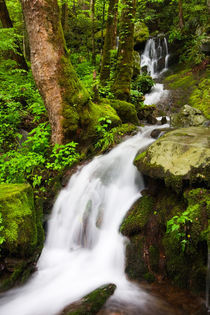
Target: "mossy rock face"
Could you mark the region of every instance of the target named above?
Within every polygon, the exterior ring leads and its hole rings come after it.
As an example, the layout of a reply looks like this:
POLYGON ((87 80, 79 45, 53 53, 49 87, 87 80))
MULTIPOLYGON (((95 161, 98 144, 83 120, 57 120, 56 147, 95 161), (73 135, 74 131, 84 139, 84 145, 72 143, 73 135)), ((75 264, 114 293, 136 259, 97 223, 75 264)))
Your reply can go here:
POLYGON ((148 221, 149 217, 151 214, 153 210, 154 201, 152 197, 150 196, 143 196, 134 204, 127 214, 122 223, 120 229, 121 233, 126 236, 130 236, 136 234, 137 234, 142 231, 143 227, 145 226, 148 221))
POLYGON ((109 100, 104 99, 98 104, 90 102, 88 106, 86 106, 81 113, 80 117, 82 125, 84 129, 80 129, 79 136, 80 134, 80 139, 82 139, 82 141, 90 140, 97 137, 96 129, 96 125, 98 125, 99 124, 98 119, 102 117, 108 117, 112 122, 110 127, 114 127, 118 126, 122 124, 122 122, 115 109, 110 105, 109 100))
POLYGON ((183 65, 182 64, 181 69, 177 69, 175 74, 170 75, 165 78, 165 84, 167 88, 171 90, 172 99, 171 110, 176 112, 178 107, 179 108, 185 104, 189 104, 189 105, 202 111, 202 112, 207 119, 210 119, 210 103, 209 99, 210 89, 210 81, 209 76, 210 72, 210 68, 208 65, 205 71, 197 72, 193 72, 192 69, 187 68, 183 69, 183 65))
POLYGON ((208 185, 210 184, 210 163, 209 159, 210 153, 209 144, 210 130, 209 128, 195 127, 183 128, 169 132, 160 138, 147 149, 145 153, 142 153, 136 157, 134 163, 141 172, 153 178, 159 178, 164 180, 167 186, 171 186, 176 190, 180 190, 184 180, 188 180, 192 183, 204 183, 208 185))
POLYGON ((110 103, 113 108, 114 108, 121 119, 123 123, 132 123, 137 125, 138 123, 138 119, 136 110, 134 105, 125 101, 115 100, 111 100, 110 103))
POLYGON ((183 127, 200 126, 204 126, 206 121, 207 121, 200 110, 192 107, 188 105, 184 105, 179 112, 171 115, 171 126, 174 127, 183 127))
POLYGON ((184 193, 184 197, 187 202, 186 212, 188 212, 188 216, 192 221, 191 223, 185 224, 185 230, 187 241, 184 251, 181 247, 181 240, 177 238, 175 231, 164 235, 163 242, 165 250, 166 260, 167 275, 173 282, 176 285, 183 288, 189 288, 193 291, 205 291, 205 285, 207 266, 207 254, 208 252, 207 243, 209 235, 209 228, 208 223, 210 216, 210 195, 209 191, 203 188, 198 188, 196 189, 188 190, 184 193))
POLYGON ((3 228, 1 232, 2 237, 6 240, 2 243, 2 251, 9 255, 13 255, 20 258, 29 257, 34 253, 38 246, 42 246, 43 238, 43 233, 40 213, 36 212, 34 204, 34 200, 33 193, 31 186, 27 184, 0 184, 0 211, 2 215, 2 222, 3 228))
POLYGON ((126 221, 129 216, 125 217, 124 223, 121 227, 121 231, 128 236, 130 241, 126 250, 126 271, 130 279, 140 280, 144 279, 150 282, 156 280, 168 279, 177 287, 189 289, 194 292, 205 292, 205 282, 207 267, 208 241, 210 238, 210 230, 209 225, 210 219, 210 191, 202 187, 194 189, 187 189, 183 192, 178 194, 170 188, 165 186, 164 182, 154 180, 150 179, 148 183, 148 189, 144 191, 144 196, 139 199, 138 203, 145 207, 145 200, 151 200, 151 204, 147 202, 148 212, 145 216, 146 220, 141 222, 141 227, 139 221, 138 212, 136 212, 136 221, 135 218, 135 212, 132 212, 131 220, 134 224, 135 229, 125 230, 125 222, 130 229, 130 222, 126 221), (175 216, 181 217, 182 213, 187 211, 189 220, 180 226, 179 232, 184 232, 180 239, 175 231, 167 232, 167 222, 175 216), (182 239, 186 239, 186 244, 184 250, 181 243, 182 239))
POLYGON ((134 28, 134 45, 135 49, 141 49, 145 46, 144 45, 149 38, 149 32, 148 28, 144 23, 138 22, 136 22, 134 28))
POLYGON ((74 303, 65 309, 61 314, 64 315, 96 315, 105 303, 108 298, 113 294, 116 288, 117 287, 113 284, 109 284, 109 285, 104 286, 97 289, 86 296, 79 301, 74 303))

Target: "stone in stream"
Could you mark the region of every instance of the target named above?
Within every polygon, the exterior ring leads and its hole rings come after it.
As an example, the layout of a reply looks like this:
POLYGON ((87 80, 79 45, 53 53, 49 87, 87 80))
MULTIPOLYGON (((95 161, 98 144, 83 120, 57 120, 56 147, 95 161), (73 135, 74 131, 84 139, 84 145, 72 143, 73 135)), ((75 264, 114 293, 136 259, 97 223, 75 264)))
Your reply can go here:
POLYGON ((178 188, 182 187, 183 181, 189 181, 192 183, 205 183, 210 186, 210 149, 209 145, 210 129, 202 127, 192 127, 190 128, 183 128, 174 130, 164 135, 154 143, 144 152, 137 156, 134 163, 141 172, 145 175, 147 175, 153 178, 159 178, 164 180, 167 185, 178 188))
POLYGON ((80 300, 76 302, 73 303, 64 309, 60 314, 61 315, 93 315, 97 314, 102 307, 110 296, 115 292, 116 286, 113 284, 108 284, 110 285, 103 286, 95 290, 80 300))
POLYGON ((203 126, 207 120, 206 119, 200 110, 192 107, 186 104, 187 105, 184 105, 178 113, 175 113, 171 115, 171 123, 172 127, 184 127, 199 126, 203 126))

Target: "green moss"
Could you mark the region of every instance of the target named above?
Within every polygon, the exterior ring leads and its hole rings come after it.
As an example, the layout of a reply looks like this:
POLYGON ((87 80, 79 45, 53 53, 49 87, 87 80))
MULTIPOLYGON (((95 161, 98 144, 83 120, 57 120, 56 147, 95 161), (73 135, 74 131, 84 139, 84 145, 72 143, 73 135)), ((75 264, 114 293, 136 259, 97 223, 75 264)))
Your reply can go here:
POLYGON ((149 272, 148 272, 143 275, 145 276, 143 276, 145 280, 146 280, 150 283, 154 282, 155 280, 155 278, 153 274, 149 272))
POLYGON ((192 69, 186 69, 178 70, 178 72, 165 78, 165 82, 168 86, 169 89, 176 90, 174 97, 175 101, 179 107, 185 105, 183 104, 188 104, 202 111, 206 118, 210 120, 210 106, 209 99, 210 81, 209 79, 210 69, 208 66, 205 72, 192 72, 192 69))
POLYGON ((4 250, 8 251, 10 254, 17 255, 20 257, 24 257, 29 256, 34 253, 38 245, 38 239, 41 243, 42 237, 39 238, 37 232, 37 222, 39 222, 39 232, 42 232, 40 217, 35 210, 34 204, 33 193, 32 188, 27 184, 1 184, 0 191, 0 211, 2 214, 3 224, 4 228, 1 232, 3 237, 6 239, 2 246, 4 250))
POLYGON ((149 38, 149 30, 147 26, 143 23, 141 22, 137 22, 136 24, 135 22, 134 31, 134 41, 135 45, 139 46, 138 45, 146 42, 149 38))
POLYGON ((149 260, 151 268, 153 272, 158 272, 159 270, 159 255, 160 257, 159 249, 158 247, 154 245, 150 245, 149 250, 149 260))
POLYGON ((147 223, 150 216, 153 212, 154 201, 152 197, 150 196, 143 196, 136 202, 126 216, 120 228, 120 230, 124 235, 128 236, 139 233, 146 224, 147 223))
MULTIPOLYGON (((189 103, 190 105, 202 111, 204 115, 205 115, 207 119, 210 119, 210 91, 210 79, 206 78, 203 78, 198 85, 193 91, 191 95, 190 94, 189 103)), ((210 71, 208 71, 208 75, 209 77, 209 73, 210 71)))
POLYGON ((81 119, 82 123, 85 127, 84 133, 82 130, 81 133, 81 137, 83 140, 92 139, 97 137, 96 129, 96 125, 98 125, 98 122, 99 118, 104 117, 108 117, 112 121, 111 126, 111 127, 115 127, 121 125, 121 121, 115 110, 115 109, 110 106, 109 102, 106 102, 106 100, 102 100, 100 104, 96 104, 91 102, 89 104, 86 108, 81 115, 81 119))
POLYGON ((116 286, 112 284, 99 288, 92 292, 81 300, 78 304, 76 303, 69 307, 73 309, 69 311, 64 311, 63 315, 64 314, 69 315, 93 315, 97 313, 102 307, 105 303, 108 298, 114 293, 116 286))
MULTIPOLYGON (((198 188, 196 189, 188 190, 184 193, 184 197, 187 202, 187 207, 185 212, 192 221, 190 225, 185 224, 185 230, 187 241, 184 252, 181 248, 180 239, 176 237, 176 233, 165 234, 163 241, 166 257, 167 269, 168 277, 172 280, 174 284, 180 287, 189 288, 194 291, 205 291, 205 285, 206 269, 207 253, 208 227, 208 222, 210 215, 209 191, 203 188, 198 188)), ((178 212, 172 215, 179 215, 180 212, 178 212)))
POLYGON ((139 279, 137 280, 143 279, 143 275, 148 272, 148 270, 144 261, 144 249, 145 239, 142 235, 138 234, 130 237, 130 241, 126 249, 126 266, 125 271, 129 278, 132 279, 139 279))
POLYGON ((138 119, 136 110, 134 105, 130 103, 124 101, 116 100, 111 100, 110 103, 113 108, 114 108, 121 119, 123 123, 129 123, 138 124, 138 119))

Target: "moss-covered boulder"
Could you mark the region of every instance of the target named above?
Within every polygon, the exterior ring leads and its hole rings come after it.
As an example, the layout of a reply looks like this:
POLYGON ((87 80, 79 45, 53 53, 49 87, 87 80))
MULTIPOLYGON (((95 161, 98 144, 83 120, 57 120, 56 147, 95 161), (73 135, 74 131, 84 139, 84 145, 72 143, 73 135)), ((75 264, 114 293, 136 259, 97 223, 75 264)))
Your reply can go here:
POLYGON ((145 24, 141 22, 136 22, 134 28, 134 48, 138 50, 143 48, 146 42, 149 38, 149 32, 148 28, 145 24))
POLYGON ((205 125, 206 119, 200 110, 192 107, 186 104, 187 105, 184 105, 178 113, 175 113, 171 115, 171 126, 174 127, 186 127, 197 126, 201 126, 205 125))
POLYGON ((210 153, 209 141, 210 133, 210 129, 201 127, 192 127, 190 128, 183 128, 169 132, 163 136, 154 143, 144 152, 137 156, 134 163, 142 173, 151 177, 163 179, 167 185, 171 186, 179 190, 182 186, 183 181, 187 180, 193 183, 204 183, 210 186, 210 163, 209 159, 210 153))
POLYGON ((84 129, 82 129, 82 128, 78 130, 78 135, 80 138, 82 142, 91 141, 91 139, 93 139, 97 137, 96 126, 97 125, 99 124, 98 120, 102 117, 106 117, 110 119, 112 123, 110 127, 114 127, 118 126, 122 124, 122 122, 116 111, 110 104, 109 100, 103 99, 102 99, 99 104, 94 103, 90 102, 88 107, 84 108, 83 112, 81 114, 81 124, 83 125, 84 129))
POLYGON ((144 279, 150 282, 155 280, 157 281, 170 280, 173 285, 182 288, 187 288, 195 292, 205 291, 205 282, 207 267, 207 256, 208 254, 207 243, 210 236, 209 224, 210 216, 209 190, 202 188, 191 189, 187 188, 183 192, 178 194, 170 188, 165 186, 164 182, 150 179, 148 183, 148 189, 144 191, 143 197, 140 198, 128 213, 121 226, 121 231, 124 235, 128 236, 130 241, 127 246, 126 251, 126 272, 130 279, 140 280, 144 279), (174 227, 169 230, 169 223, 174 220, 174 227))
POLYGON ((3 252, 5 252, 9 255, 11 255, 22 258, 31 256, 34 253, 38 246, 41 246, 43 241, 43 234, 41 218, 41 214, 36 211, 34 204, 34 198, 32 189, 29 184, 0 184, 0 212, 2 216, 2 226, 1 235, 4 240, 1 246, 3 252))
POLYGON ((43 245, 44 235, 42 224, 42 208, 38 201, 34 202, 33 190, 29 184, 0 184, 0 239, 1 243, 0 252, 0 265, 1 269, 0 280, 0 292, 10 288, 16 284, 23 284, 35 267, 35 263, 39 256, 43 245))
POLYGON ((59 315, 93 315, 97 314, 102 307, 105 303, 108 298, 113 294, 116 288, 117 287, 113 284, 109 284, 109 285, 104 286, 97 289, 86 296, 79 301, 72 304, 64 309, 64 311, 59 315))
POLYGON ((137 125, 139 121, 138 120, 136 109, 134 105, 125 101, 117 100, 111 100, 110 103, 113 108, 114 108, 121 119, 123 123, 132 123, 137 125))

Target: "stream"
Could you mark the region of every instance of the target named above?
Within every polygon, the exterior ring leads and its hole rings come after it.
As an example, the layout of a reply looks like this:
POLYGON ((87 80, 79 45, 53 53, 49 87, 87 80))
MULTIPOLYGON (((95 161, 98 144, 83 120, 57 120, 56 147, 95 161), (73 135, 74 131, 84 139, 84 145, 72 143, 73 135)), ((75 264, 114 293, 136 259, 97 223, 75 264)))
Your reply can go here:
MULTIPOLYGON (((164 315, 186 314, 177 312, 161 299, 150 294, 148 290, 128 280, 125 273, 125 250, 128 239, 119 232, 120 225, 127 212, 135 201, 141 196, 141 192, 145 186, 141 175, 132 163, 138 151, 142 151, 155 140, 149 137, 153 129, 168 127, 168 124, 161 126, 147 126, 140 128, 138 134, 129 138, 104 155, 96 157, 88 164, 79 168, 71 178, 68 184, 60 193, 56 201, 49 221, 46 241, 41 255, 37 264, 37 270, 23 287, 11 290, 2 296, 0 300, 0 315, 57 315, 68 305, 80 299, 97 288, 105 284, 114 283, 117 287, 114 294, 107 303, 107 309, 124 310, 121 312, 103 314, 149 315, 153 314, 164 315)), ((152 77, 157 79, 160 74, 167 70, 169 57, 167 43, 165 39, 156 42, 150 38, 141 57, 141 67, 146 66, 152 77), (162 68, 158 63, 162 63, 162 68)), ((150 94, 146 95, 145 104, 153 104, 162 99, 168 94, 161 83, 156 83, 150 94)))

